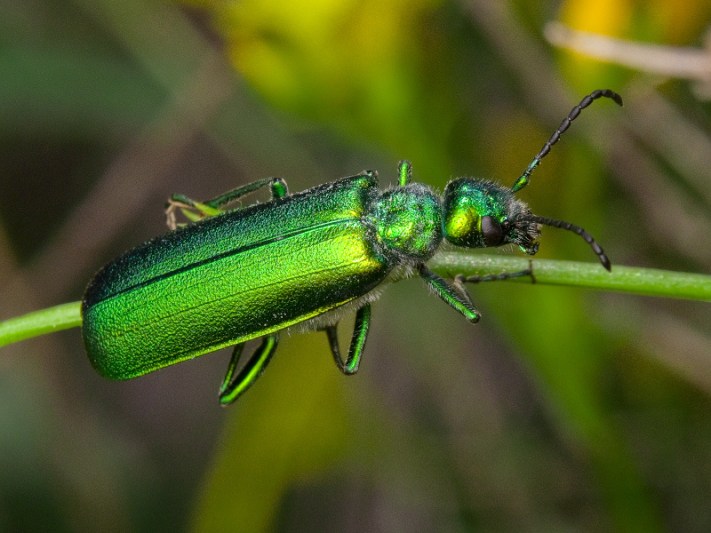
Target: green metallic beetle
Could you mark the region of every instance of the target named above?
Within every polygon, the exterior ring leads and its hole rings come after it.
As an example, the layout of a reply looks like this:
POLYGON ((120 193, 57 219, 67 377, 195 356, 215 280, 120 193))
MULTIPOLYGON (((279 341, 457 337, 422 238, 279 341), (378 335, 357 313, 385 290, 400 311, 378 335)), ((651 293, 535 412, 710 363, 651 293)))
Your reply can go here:
MULTIPOLYGON (((585 97, 569 114, 511 189, 484 180, 461 178, 449 182, 441 198, 425 185, 411 182, 411 166, 405 160, 398 165, 399 185, 381 192, 374 170, 289 195, 282 179, 270 177, 236 189, 207 202, 197 203, 179 194, 172 197, 167 210, 169 226, 175 228, 175 209, 181 209, 194 223, 154 239, 130 251, 103 267, 89 284, 82 302, 83 338, 91 362, 102 375, 115 379, 129 379, 227 346, 236 345, 218 396, 223 406, 233 402, 260 377, 276 348, 280 332, 292 326, 325 330, 337 366, 345 375, 357 372, 371 320, 371 302, 377 298, 382 282, 416 272, 443 301, 474 323, 481 318, 463 286, 461 277, 450 284, 425 266, 444 240, 458 247, 479 248, 513 244, 529 255, 536 254, 541 224, 574 231, 590 244, 606 270, 611 264, 599 245, 581 228, 565 222, 536 216, 513 194, 527 185, 530 175, 581 111, 601 96, 622 104, 621 96, 609 90, 598 90, 585 97), (345 312, 354 310, 357 316, 348 356, 342 359, 335 328, 345 312), (222 206, 264 187, 271 187, 272 201, 223 212, 222 206), (238 371, 238 363, 246 341, 263 339, 247 363, 238 371)), ((495 279, 533 274, 529 271, 499 274, 495 279)))

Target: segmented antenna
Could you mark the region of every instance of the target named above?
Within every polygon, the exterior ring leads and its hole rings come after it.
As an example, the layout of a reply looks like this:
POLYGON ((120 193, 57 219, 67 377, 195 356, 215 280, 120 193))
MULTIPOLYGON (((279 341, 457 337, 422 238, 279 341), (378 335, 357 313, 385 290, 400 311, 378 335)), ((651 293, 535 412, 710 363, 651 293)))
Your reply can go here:
POLYGON ((552 227, 554 227, 570 231, 582 237, 591 247, 594 252, 598 257, 601 263, 606 270, 611 271, 611 264, 609 259, 600 245, 596 242, 594 238, 582 228, 571 223, 545 217, 535 216, 535 215, 530 218, 536 223, 552 227))
POLYGON ((550 151, 553 145, 557 143, 564 132, 569 128, 571 124, 580 114, 582 110, 592 104, 592 102, 602 97, 611 99, 620 106, 624 105, 621 96, 612 90, 605 89, 603 90, 597 90, 584 97, 579 104, 572 108, 567 117, 561 123, 557 129, 534 158, 520 177, 516 181, 512 187, 512 192, 517 192, 526 186, 533 171, 537 168, 541 161, 550 151))

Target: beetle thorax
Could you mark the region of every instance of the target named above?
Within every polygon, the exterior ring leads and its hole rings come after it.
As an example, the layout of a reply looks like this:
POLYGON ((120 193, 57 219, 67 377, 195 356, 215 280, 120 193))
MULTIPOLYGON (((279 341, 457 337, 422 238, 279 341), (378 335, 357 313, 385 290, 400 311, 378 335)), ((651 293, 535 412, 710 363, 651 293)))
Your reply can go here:
POLYGON ((433 255, 442 240, 441 204, 438 198, 427 186, 417 183, 412 183, 402 187, 398 187, 384 192, 373 201, 367 217, 374 229, 376 239, 383 253, 398 262, 424 262, 433 255))

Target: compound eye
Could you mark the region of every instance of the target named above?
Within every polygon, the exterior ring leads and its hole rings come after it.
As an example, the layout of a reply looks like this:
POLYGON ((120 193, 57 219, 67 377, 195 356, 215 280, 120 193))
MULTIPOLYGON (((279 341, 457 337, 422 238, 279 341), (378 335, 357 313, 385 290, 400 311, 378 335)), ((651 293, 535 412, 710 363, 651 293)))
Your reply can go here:
POLYGON ((497 246, 503 243, 504 231, 500 223, 494 218, 490 216, 484 216, 481 220, 481 230, 484 242, 487 247, 497 246))

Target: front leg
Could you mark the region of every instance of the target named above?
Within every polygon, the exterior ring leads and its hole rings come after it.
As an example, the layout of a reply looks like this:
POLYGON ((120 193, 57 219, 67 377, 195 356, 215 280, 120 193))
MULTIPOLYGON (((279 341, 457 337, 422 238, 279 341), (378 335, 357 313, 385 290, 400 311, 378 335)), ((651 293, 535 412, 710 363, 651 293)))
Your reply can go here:
POLYGON ((459 274, 455 277, 455 285, 463 287, 463 283, 467 282, 470 283, 479 283, 493 281, 501 281, 521 277, 530 277, 533 284, 535 284, 536 280, 533 269, 533 264, 531 260, 529 260, 529 268, 520 271, 510 272, 504 272, 497 274, 466 276, 459 274))
POLYGON ((420 275, 435 293, 438 296, 455 310, 461 314, 470 322, 475 323, 479 321, 481 315, 472 302, 470 297, 464 288, 463 284, 455 282, 453 286, 444 279, 427 268, 423 263, 418 266, 418 271, 420 275))

